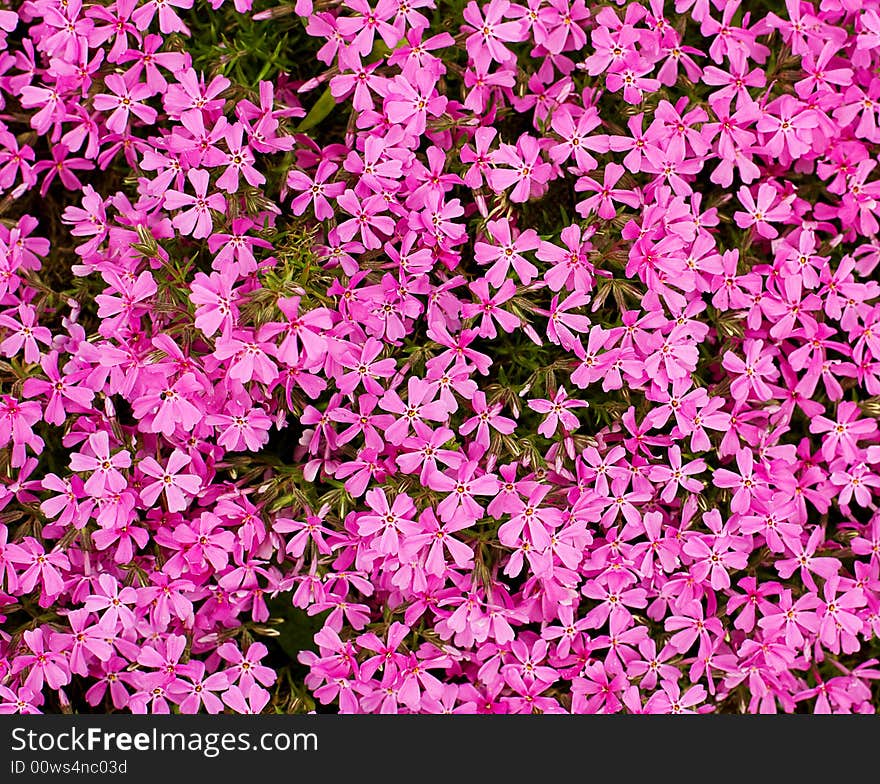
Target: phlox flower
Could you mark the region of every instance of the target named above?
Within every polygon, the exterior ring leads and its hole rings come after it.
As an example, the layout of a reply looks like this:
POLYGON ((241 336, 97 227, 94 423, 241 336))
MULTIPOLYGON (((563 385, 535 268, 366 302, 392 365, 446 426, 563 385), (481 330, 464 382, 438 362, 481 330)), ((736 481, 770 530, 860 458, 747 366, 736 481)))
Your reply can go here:
POLYGON ((778 236, 778 231, 769 223, 785 221, 791 213, 791 207, 784 202, 777 203, 778 194, 771 185, 765 183, 759 186, 756 200, 746 186, 742 186, 738 192, 738 197, 745 210, 736 212, 733 217, 740 228, 747 228, 753 225, 760 236, 770 239, 778 236))
POLYGON ((146 484, 140 492, 142 500, 149 505, 154 504, 160 495, 164 494, 169 512, 181 511, 189 507, 190 499, 186 496, 194 496, 202 486, 202 480, 196 475, 181 471, 192 462, 191 458, 179 450, 174 450, 164 468, 152 457, 146 457, 137 465, 141 472, 156 481, 146 484))
POLYGON ((164 192, 164 206, 169 209, 178 209, 185 208, 174 217, 173 222, 175 227, 185 234, 190 234, 197 239, 207 238, 212 232, 213 223, 210 210, 221 212, 225 209, 226 201, 222 194, 216 193, 208 194, 210 176, 207 171, 200 169, 191 169, 186 175, 195 192, 195 196, 173 189, 164 192))
POLYGON ((93 106, 99 111, 112 111, 106 121, 109 130, 122 134, 128 126, 129 116, 133 115, 145 123, 150 125, 157 120, 157 111, 143 102, 154 94, 154 90, 147 84, 128 81, 123 77, 117 74, 108 74, 105 79, 105 84, 110 92, 97 94, 93 99, 93 106))

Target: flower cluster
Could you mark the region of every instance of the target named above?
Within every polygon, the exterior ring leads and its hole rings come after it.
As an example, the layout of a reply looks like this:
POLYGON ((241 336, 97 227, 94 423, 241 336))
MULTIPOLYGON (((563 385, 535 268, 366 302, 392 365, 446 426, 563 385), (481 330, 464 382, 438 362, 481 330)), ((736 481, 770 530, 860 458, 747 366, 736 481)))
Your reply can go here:
POLYGON ((23 0, 0 15, 0 712, 80 711, 181 712, 512 713, 875 712, 880 648, 880 285, 872 278, 880 262, 880 3, 832 0, 753 3, 736 0, 524 0, 302 0, 277 6, 251 0, 23 0), (246 42, 264 40, 271 51, 250 60, 246 42), (220 26, 231 37, 205 43, 220 26))

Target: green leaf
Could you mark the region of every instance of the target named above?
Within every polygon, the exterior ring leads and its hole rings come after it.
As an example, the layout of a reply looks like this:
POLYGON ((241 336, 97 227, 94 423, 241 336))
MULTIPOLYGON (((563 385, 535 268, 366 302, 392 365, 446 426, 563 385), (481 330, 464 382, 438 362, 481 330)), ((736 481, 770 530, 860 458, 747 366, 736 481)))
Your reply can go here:
POLYGON ((318 124, 326 118, 336 106, 336 102, 329 87, 328 87, 311 109, 306 116, 296 128, 296 132, 302 132, 307 130, 318 124))

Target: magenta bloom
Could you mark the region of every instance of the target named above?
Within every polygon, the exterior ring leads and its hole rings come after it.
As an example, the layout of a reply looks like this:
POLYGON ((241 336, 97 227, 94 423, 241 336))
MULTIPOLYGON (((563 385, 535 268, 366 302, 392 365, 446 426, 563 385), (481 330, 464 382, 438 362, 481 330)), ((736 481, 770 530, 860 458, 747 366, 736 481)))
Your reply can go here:
POLYGON ((157 118, 157 111, 145 104, 144 100, 153 95, 154 91, 149 85, 141 83, 134 83, 117 74, 108 74, 105 79, 105 85, 112 92, 96 94, 93 100, 94 108, 100 111, 110 111, 111 113, 106 122, 108 129, 117 133, 123 133, 128 126, 130 114, 148 124, 153 124, 157 118))
POLYGON ((328 182, 329 178, 340 168, 330 161, 324 160, 318 165, 313 179, 303 172, 292 170, 287 174, 287 183, 290 188, 301 192, 291 201, 291 209, 295 215, 302 215, 311 202, 316 219, 325 220, 334 215, 329 199, 336 198, 342 194, 346 185, 342 182, 328 182))
POLYGON ((469 460, 460 464, 452 474, 439 472, 430 475, 428 479, 429 486, 433 489, 446 493, 446 497, 437 507, 438 515, 443 522, 449 522, 459 515, 462 519, 473 523, 482 516, 484 509, 475 499, 476 496, 494 495, 498 488, 498 481, 494 474, 477 475, 477 461, 469 460))
POLYGON ((36 314, 33 308, 21 303, 17 310, 17 318, 7 313, 0 314, 0 325, 13 333, 4 339, 0 344, 0 348, 7 357, 14 356, 24 349, 23 354, 25 362, 32 363, 40 362, 41 356, 38 341, 44 344, 50 344, 51 333, 48 328, 38 325, 36 321, 36 314))
POLYGON ((442 401, 434 399, 437 393, 437 385, 411 376, 408 382, 406 402, 394 390, 386 392, 379 401, 379 407, 397 416, 385 429, 385 438, 392 444, 401 444, 409 434, 410 430, 417 422, 430 421, 442 422, 447 414, 447 407, 442 401))
POLYGON ((494 0, 481 6, 472 0, 463 10, 463 17, 470 32, 466 40, 466 46, 469 54, 478 66, 488 66, 491 61, 503 63, 512 58, 512 53, 503 43, 523 40, 523 21, 510 19, 506 16, 512 9, 511 3, 506 0, 494 0))
POLYGON ((349 371, 338 378, 341 391, 352 391, 360 384, 371 394, 380 395, 385 391, 378 382, 378 378, 387 378, 393 375, 395 364, 394 359, 388 358, 376 361, 383 348, 381 343, 373 338, 368 338, 360 350, 352 346, 349 355, 339 361, 349 371))
POLYGON ((257 4, 251 0, 21 0, 0 8, 0 563, 0 713, 569 713, 876 713, 880 622, 880 19, 876 2, 784 0, 769 10, 718 0, 588 3, 584 0, 359 0, 257 4))
POLYGON ((731 511, 741 513, 749 509, 752 496, 756 494, 763 483, 754 471, 753 456, 752 450, 746 447, 739 450, 736 455, 736 460, 739 473, 724 469, 717 469, 713 474, 713 482, 716 486, 735 489, 731 503, 731 511))
POLYGON ((764 344, 762 340, 748 340, 746 344, 746 350, 745 361, 729 350, 725 353, 722 364, 724 368, 737 376, 731 383, 731 393, 737 400, 744 401, 753 393, 759 400, 767 400, 772 396, 772 392, 763 379, 774 379, 778 374, 771 357, 763 352, 764 344))
POLYGON ((552 437, 560 424, 565 432, 575 431, 580 425, 578 418, 570 410, 581 407, 586 407, 590 405, 585 401, 568 398, 565 388, 560 386, 552 399, 533 399, 528 401, 528 406, 533 410, 547 415, 538 428, 538 432, 548 438, 552 437))
POLYGON ((477 241, 475 245, 475 259, 482 264, 492 264, 485 276, 485 281, 499 289, 506 278, 511 265, 523 284, 527 285, 538 275, 538 270, 523 254, 537 249, 540 241, 534 230, 527 230, 517 235, 513 235, 509 221, 497 220, 486 223, 489 233, 495 244, 477 241))
POLYGON ((349 189, 337 197, 337 202, 342 209, 354 217, 341 223, 338 228, 340 237, 346 241, 359 234, 364 247, 368 249, 376 249, 383 246, 378 234, 390 235, 394 227, 394 221, 389 217, 382 214, 385 210, 384 200, 378 196, 369 196, 361 201, 353 191, 349 189))
POLYGON ((182 469, 191 464, 191 458, 179 450, 175 450, 167 461, 165 469, 154 459, 148 456, 137 465, 145 475, 154 479, 152 483, 146 484, 140 493, 142 500, 147 504, 153 505, 163 492, 169 511, 183 511, 190 503, 188 496, 193 496, 199 492, 203 481, 198 476, 188 473, 181 473, 182 469))
POLYGON ((195 196, 176 190, 166 190, 164 197, 164 205, 170 209, 184 209, 173 218, 174 226, 185 234, 189 234, 198 239, 207 237, 211 234, 213 224, 210 210, 221 212, 225 210, 226 200, 220 193, 208 195, 209 173, 200 169, 192 169, 186 175, 195 192, 195 196))
POLYGON ((859 418, 860 411, 857 405, 847 401, 843 401, 838 405, 836 421, 823 416, 817 416, 810 421, 810 432, 827 434, 822 441, 822 455, 829 461, 839 454, 848 461, 854 461, 859 457, 858 441, 865 439, 877 432, 877 423, 873 419, 859 418))
MULTIPOLYGON (((668 452, 669 466, 657 465, 652 470, 651 479, 665 484, 661 496, 664 501, 669 502, 674 498, 679 487, 692 493, 700 491, 703 487, 703 483, 693 478, 693 475, 701 473, 706 470, 705 460, 697 459, 683 465, 681 451, 679 445, 673 445, 668 452)), ((717 475, 722 469, 716 472, 716 484, 717 482, 717 475)))
POLYGON ((396 552, 400 544, 400 534, 405 534, 414 531, 417 527, 411 520, 416 511, 412 500, 405 494, 398 495, 391 504, 382 490, 374 489, 367 492, 365 500, 374 513, 362 515, 358 521, 358 531, 363 535, 375 534, 381 532, 378 547, 380 552, 385 553, 396 552))
POLYGON ((549 178, 551 167, 540 159, 541 149, 536 139, 530 136, 523 136, 518 140, 516 145, 502 144, 492 156, 494 167, 486 172, 486 177, 489 184, 497 193, 513 186, 508 198, 515 202, 523 202, 542 191, 542 187, 549 178))
POLYGON ((760 236, 770 239, 778 236, 778 231, 769 223, 784 221, 791 213, 791 208, 785 203, 777 203, 778 192, 770 185, 765 183, 759 186, 756 200, 752 195, 748 188, 743 185, 738 192, 738 197, 745 210, 734 213, 734 218, 739 228, 747 228, 753 225, 760 236))
POLYGON ((127 480, 119 469, 131 467, 131 457, 128 451, 123 450, 111 455, 108 432, 99 431, 88 437, 88 453, 82 452, 72 453, 70 463, 71 470, 91 473, 84 485, 85 492, 99 497, 107 492, 117 492, 127 487, 127 480))
POLYGON ((258 186, 265 182, 265 177, 254 166, 255 159, 248 144, 243 142, 244 126, 240 123, 234 123, 225 130, 224 139, 228 150, 224 164, 226 169, 216 182, 217 187, 222 189, 229 193, 233 193, 238 190, 241 176, 250 186, 258 186))
POLYGON ((592 212, 596 212, 598 216, 607 220, 613 218, 616 213, 615 201, 626 204, 632 207, 637 207, 641 201, 638 194, 629 190, 614 187, 625 173, 624 167, 614 163, 609 163, 605 168, 602 184, 589 177, 582 177, 578 179, 576 186, 577 191, 591 191, 596 194, 580 202, 575 206, 581 216, 586 217, 592 212))
POLYGON ((192 373, 185 373, 172 384, 164 385, 153 393, 144 395, 136 400, 134 406, 135 413, 142 422, 141 428, 147 432, 159 432, 170 437, 179 426, 186 431, 190 431, 204 416, 204 410, 194 403, 205 390, 192 373))

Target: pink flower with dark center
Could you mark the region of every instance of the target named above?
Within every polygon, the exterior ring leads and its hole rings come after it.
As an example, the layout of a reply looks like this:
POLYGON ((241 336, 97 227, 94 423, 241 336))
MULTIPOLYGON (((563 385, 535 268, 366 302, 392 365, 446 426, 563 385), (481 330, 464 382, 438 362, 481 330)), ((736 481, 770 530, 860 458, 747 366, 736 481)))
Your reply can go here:
POLYGON ((724 469, 717 469, 713 474, 712 481, 716 486, 724 488, 735 488, 731 503, 731 511, 738 513, 745 513, 750 507, 752 496, 757 495, 765 483, 755 470, 753 451, 748 447, 743 447, 736 452, 736 460, 739 473, 724 469))
POLYGON ((481 264, 492 264, 485 274, 485 281, 496 288, 500 288, 505 281, 511 266, 524 285, 528 285, 538 275, 538 270, 523 254, 537 249, 540 241, 535 231, 530 229, 514 235, 509 222, 504 220, 487 221, 488 232, 494 243, 490 243, 479 241, 475 243, 475 260, 481 264))
POLYGON ((444 499, 437 505, 436 510, 441 520, 445 523, 457 518, 469 521, 469 525, 483 516, 484 508, 475 500, 476 496, 494 495, 497 491, 498 481, 493 473, 478 474, 478 460, 470 459, 455 467, 452 473, 438 471, 428 476, 428 486, 433 490, 447 494, 444 499))
POLYGON ((482 391, 478 391, 472 396, 471 405, 475 415, 467 419, 460 425, 459 434, 468 435, 475 431, 474 442, 484 449, 488 449, 490 444, 490 428, 500 433, 508 435, 516 429, 516 421, 501 415, 500 413, 504 406, 501 402, 489 404, 485 395, 482 391))
POLYGON ((124 133, 128 126, 130 114, 149 125, 154 124, 158 116, 156 110, 144 103, 146 99, 154 95, 154 91, 149 85, 128 80, 117 74, 110 74, 105 77, 105 85, 112 92, 108 93, 100 93, 94 96, 93 105, 96 110, 103 112, 108 111, 112 112, 106 120, 108 129, 117 133, 124 133))
POLYGON ((339 236, 345 241, 351 240, 358 233, 364 246, 368 249, 377 249, 383 246, 379 234, 388 236, 394 231, 394 222, 391 218, 384 214, 386 206, 384 199, 377 195, 369 196, 363 200, 359 199, 353 190, 348 189, 337 197, 337 202, 339 206, 353 217, 341 223, 338 228, 339 236))
POLYGON ((160 495, 164 494, 169 512, 182 511, 189 506, 191 497, 196 495, 202 487, 202 479, 196 475, 181 471, 192 462, 191 458, 176 448, 169 458, 164 469, 153 457, 147 457, 140 461, 138 467, 142 473, 156 480, 145 485, 140 492, 141 498, 146 505, 153 505, 160 495))
POLYGON ((769 224, 773 222, 784 222, 791 214, 791 207, 784 201, 777 203, 778 193, 770 184, 764 183, 759 186, 756 200, 746 186, 742 186, 738 192, 738 197, 745 210, 734 213, 734 219, 740 228, 747 228, 753 225, 760 236, 770 239, 778 237, 778 230, 769 224))
POLYGON ((186 175, 195 192, 194 196, 178 190, 167 190, 164 195, 164 206, 169 209, 184 209, 173 218, 173 225, 185 234, 190 234, 197 239, 207 238, 212 232, 213 226, 211 211, 224 212, 226 207, 226 199, 222 194, 216 193, 208 194, 210 176, 207 172, 201 169, 191 169, 186 175))
POLYGON ((328 182, 329 178, 340 168, 331 161, 323 160, 317 167, 313 179, 303 172, 293 169, 287 174, 287 184, 291 189, 301 192, 291 201, 291 209, 295 215, 302 215, 311 202, 315 216, 319 220, 325 220, 335 215, 329 199, 337 198, 345 191, 345 182, 328 182))
POLYGON ((127 480, 119 469, 131 467, 131 454, 125 449, 111 455, 109 436, 106 431, 101 430, 90 435, 87 442, 89 452, 75 452, 71 454, 70 463, 71 470, 79 472, 92 472, 84 484, 85 493, 95 496, 101 496, 108 492, 122 491, 127 485, 127 480))
POLYGON ((771 357, 764 350, 764 341, 758 340, 745 340, 745 359, 743 360, 731 351, 725 353, 721 365, 730 372, 736 375, 730 386, 731 393, 736 400, 745 402, 752 393, 759 400, 767 400, 771 398, 773 393, 763 379, 775 379, 778 373, 771 357))
POLYGON ((810 423, 810 432, 826 434, 822 440, 822 453, 824 458, 829 461, 840 454, 846 461, 855 461, 860 455, 858 442, 868 438, 877 432, 877 422, 873 419, 859 417, 861 411, 857 405, 848 401, 843 401, 838 404, 836 421, 823 416, 815 416, 810 423))
POLYGON ((547 415, 538 428, 538 432, 548 438, 552 438, 560 424, 564 432, 569 433, 579 428, 580 422, 577 416, 571 413, 571 409, 588 407, 589 403, 586 401, 569 398, 564 387, 559 387, 552 399, 532 399, 527 402, 528 407, 535 411, 547 415))
POLYGON ((680 447, 675 443, 668 451, 669 466, 659 465, 651 467, 650 478, 654 481, 665 483, 664 487, 661 493, 661 498, 668 503, 676 496, 679 487, 691 493, 697 493, 701 491, 704 485, 699 480, 693 479, 693 475, 706 471, 706 464, 704 460, 698 458, 683 465, 680 447))
POLYGON ((541 149, 537 139, 527 135, 520 137, 515 146, 504 143, 492 154, 493 167, 486 172, 485 176, 490 187, 498 193, 514 186, 508 197, 514 202, 523 202, 541 193, 550 176, 551 166, 540 159, 541 149))
POLYGON ((51 333, 49 329, 38 324, 36 312, 34 308, 24 304, 20 304, 17 309, 17 318, 8 312, 0 314, 0 326, 13 332, 0 343, 0 348, 8 358, 14 356, 23 349, 24 361, 28 363, 36 363, 40 361, 41 357, 38 341, 46 345, 51 343, 51 333))
POLYGON ((480 337, 489 338, 497 338, 496 322, 505 333, 512 333, 521 323, 520 318, 499 306, 513 298, 516 292, 516 287, 512 280, 505 279, 494 293, 489 293, 489 281, 481 279, 470 284, 470 290, 479 298, 479 303, 466 303, 462 308, 462 314, 465 318, 480 317, 479 329, 478 333, 480 337))
POLYGON ((465 44, 469 55, 478 67, 488 67, 491 62, 503 63, 513 58, 513 54, 503 43, 522 41, 525 32, 522 20, 508 16, 512 9, 511 3, 507 0, 494 0, 481 6, 471 0, 461 13, 466 24, 463 28, 468 34, 465 44))

